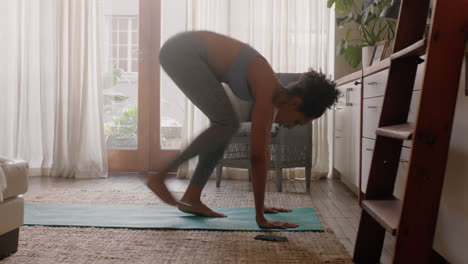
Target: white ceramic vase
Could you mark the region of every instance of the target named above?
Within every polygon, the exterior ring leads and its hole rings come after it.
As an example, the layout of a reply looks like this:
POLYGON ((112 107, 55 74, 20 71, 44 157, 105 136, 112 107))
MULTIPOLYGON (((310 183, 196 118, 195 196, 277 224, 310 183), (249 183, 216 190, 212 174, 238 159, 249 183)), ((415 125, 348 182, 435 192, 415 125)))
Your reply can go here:
POLYGON ((362 47, 362 68, 365 68, 370 66, 372 61, 374 52, 375 46, 364 46, 366 47, 362 47))

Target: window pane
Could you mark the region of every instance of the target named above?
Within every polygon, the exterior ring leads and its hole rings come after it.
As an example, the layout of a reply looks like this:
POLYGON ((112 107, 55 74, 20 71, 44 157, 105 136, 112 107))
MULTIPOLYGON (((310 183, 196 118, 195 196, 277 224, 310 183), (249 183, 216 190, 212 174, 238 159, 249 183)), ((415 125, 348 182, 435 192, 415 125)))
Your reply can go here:
POLYGON ((132 66, 131 71, 133 72, 137 72, 138 70, 138 60, 132 60, 132 64, 131 68, 132 66))
POLYGON ((128 72, 127 66, 127 62, 128 63, 126 59, 124 60, 120 59, 122 60, 119 60, 119 68, 126 72, 128 72))
POLYGON ((119 47, 115 45, 113 45, 112 48, 112 58, 118 58, 119 55, 118 52, 119 47))
POLYGON ((119 44, 124 45, 126 45, 128 42, 128 32, 127 30, 123 31, 123 30, 119 32, 119 44))
POLYGON ((118 39, 118 32, 116 31, 114 32, 112 32, 112 40, 111 38, 112 43, 116 44, 118 39))
POLYGON ((120 18, 119 21, 119 31, 128 31, 128 19, 124 17, 125 18, 120 18))
POLYGON ((113 31, 117 31, 118 29, 118 19, 113 19, 112 22, 112 29, 113 31))
MULTIPOLYGON (((138 19, 139 1, 131 0, 102 0, 103 12, 107 21, 104 34, 103 44, 107 45, 105 49, 104 78, 103 94, 104 100, 104 122, 106 142, 108 149, 138 149, 138 134, 138 56, 130 52, 133 50, 138 50, 138 42, 129 43, 129 19, 135 22, 131 26, 135 32, 138 27, 138 19), (135 58, 130 61, 130 66, 128 59, 129 54, 135 58), (122 16, 122 10, 124 10, 126 15, 122 16)), ((138 38, 138 33, 130 33, 138 38)))
POLYGON ((138 61, 139 59, 138 53, 134 52, 132 52, 130 60, 134 61, 138 61))
POLYGON ((128 57, 129 47, 125 45, 121 46, 119 46, 119 58, 122 59, 126 59, 128 57))

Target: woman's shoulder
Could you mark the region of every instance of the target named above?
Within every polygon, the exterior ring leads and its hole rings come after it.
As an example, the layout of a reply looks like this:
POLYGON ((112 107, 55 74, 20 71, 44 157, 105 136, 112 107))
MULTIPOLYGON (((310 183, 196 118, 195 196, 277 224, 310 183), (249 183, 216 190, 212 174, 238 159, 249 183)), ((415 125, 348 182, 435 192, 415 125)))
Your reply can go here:
POLYGON ((271 66, 265 58, 259 56, 254 58, 248 71, 248 77, 252 92, 257 101, 258 97, 264 98, 272 98, 278 89, 279 82, 274 71, 271 66))

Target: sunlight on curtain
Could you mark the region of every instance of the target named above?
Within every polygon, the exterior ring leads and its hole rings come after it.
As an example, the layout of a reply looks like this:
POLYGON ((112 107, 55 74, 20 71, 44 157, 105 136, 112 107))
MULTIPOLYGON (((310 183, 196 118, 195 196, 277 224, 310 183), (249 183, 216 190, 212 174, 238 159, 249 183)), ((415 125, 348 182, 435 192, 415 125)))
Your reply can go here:
MULTIPOLYGON (((186 97, 175 84, 165 71, 161 67, 160 100, 160 116, 161 120, 160 127, 160 143, 162 149, 180 149, 182 144, 182 131, 185 118, 185 105, 186 97)), ((186 1, 162 0, 161 19, 161 45, 171 37, 178 33, 186 30, 186 1)))
MULTIPOLYGON (((330 33, 329 22, 330 11, 326 6, 326 1, 294 0, 295 1, 283 0, 272 1, 268 0, 187 0, 187 30, 208 30, 231 36, 251 45, 264 55, 276 72, 303 72, 311 68, 327 73, 329 59, 330 33)), ((327 112, 321 118, 313 122, 313 170, 315 178, 326 176, 329 169, 329 147, 327 135, 327 112)), ((183 133, 184 142, 189 142, 209 124, 207 118, 189 102, 187 102, 186 111, 186 120, 183 133)), ((180 175, 191 175, 195 161, 191 163, 181 167, 179 171, 180 175)), ((285 173, 286 177, 293 178, 304 178, 303 170, 288 170, 289 174, 285 173)))
POLYGON ((23 159, 29 162, 31 168, 42 169, 53 176, 85 178, 83 177, 107 177, 107 159, 105 150, 102 120, 102 106, 100 57, 98 25, 99 21, 97 2, 93 0, 4 0, 0 9, 0 62, 0 129, 2 133, 0 139, 0 155, 23 159))
POLYGON ((0 12, 0 26, 1 30, 0 53, 0 87, 0 128, 2 132, 0 139, 0 154, 13 158, 21 158, 27 160, 33 168, 50 168, 52 160, 54 129, 56 75, 55 71, 56 61, 56 22, 55 18, 56 6, 56 0, 34 1, 21 1, 9 0, 4 2, 0 12))

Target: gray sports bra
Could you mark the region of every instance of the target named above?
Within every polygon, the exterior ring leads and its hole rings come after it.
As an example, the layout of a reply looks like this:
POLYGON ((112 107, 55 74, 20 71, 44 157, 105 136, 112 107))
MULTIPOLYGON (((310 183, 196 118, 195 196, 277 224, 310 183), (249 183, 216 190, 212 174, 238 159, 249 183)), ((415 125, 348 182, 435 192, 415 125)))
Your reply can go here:
POLYGON ((248 82, 248 70, 250 65, 255 57, 259 56, 263 57, 260 53, 246 43, 240 49, 236 57, 231 64, 227 76, 226 82, 230 87, 234 94, 239 98, 246 101, 253 101, 254 99, 252 96, 248 82))

